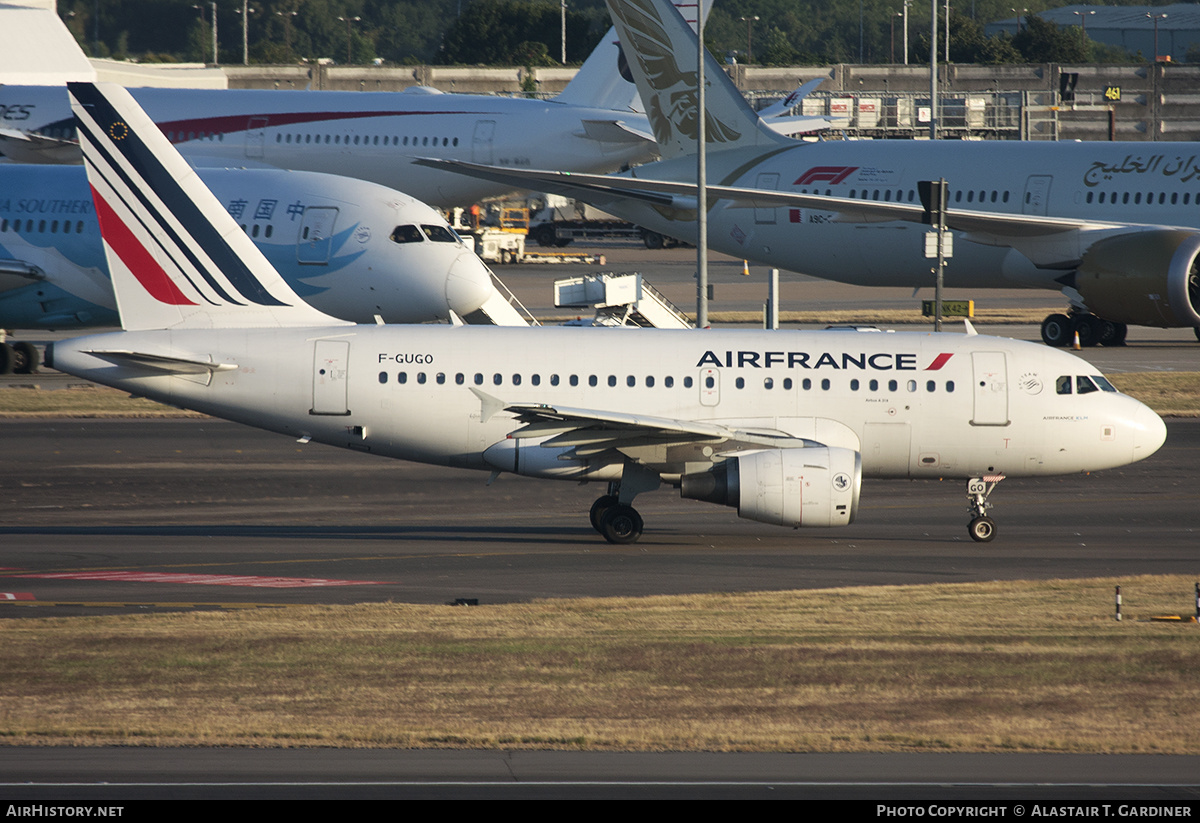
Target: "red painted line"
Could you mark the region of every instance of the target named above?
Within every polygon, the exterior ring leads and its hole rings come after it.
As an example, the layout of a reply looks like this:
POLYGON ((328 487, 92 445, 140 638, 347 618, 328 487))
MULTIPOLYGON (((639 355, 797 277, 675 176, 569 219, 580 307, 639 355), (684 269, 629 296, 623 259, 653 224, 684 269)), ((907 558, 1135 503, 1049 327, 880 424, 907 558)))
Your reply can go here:
POLYGON ((162 303, 173 305, 196 305, 182 293, 153 256, 140 242, 104 199, 92 188, 93 199, 104 239, 150 295, 162 303))
POLYGON ((124 582, 138 582, 276 588, 294 588, 360 585, 382 585, 384 581, 366 581, 306 578, 263 577, 257 576, 193 574, 142 572, 64 572, 14 575, 13 577, 46 579, 101 580, 124 582))
POLYGON ((24 592, 0 592, 0 601, 32 601, 36 599, 32 593, 24 592))

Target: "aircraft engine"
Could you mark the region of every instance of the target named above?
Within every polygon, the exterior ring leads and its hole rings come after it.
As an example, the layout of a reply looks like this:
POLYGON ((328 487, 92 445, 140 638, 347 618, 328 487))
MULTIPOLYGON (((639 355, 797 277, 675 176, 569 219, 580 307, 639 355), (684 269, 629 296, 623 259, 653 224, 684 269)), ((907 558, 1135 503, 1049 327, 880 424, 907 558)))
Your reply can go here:
POLYGON ((845 526, 854 521, 858 507, 861 484, 861 456, 857 451, 836 447, 773 449, 735 454, 709 471, 682 476, 681 497, 737 507, 740 517, 777 525, 813 527, 845 526))
POLYGON ((541 445, 547 438, 507 438, 491 445, 483 453, 484 460, 496 469, 526 476, 553 479, 602 480, 618 480, 622 477, 623 462, 612 463, 575 457, 573 447, 546 447, 541 445))
POLYGON ((1095 242, 1085 253, 1076 275, 1075 286, 1094 315, 1116 322, 1155 327, 1200 327, 1200 235, 1191 232, 1174 230, 1159 230, 1117 236, 1095 242))

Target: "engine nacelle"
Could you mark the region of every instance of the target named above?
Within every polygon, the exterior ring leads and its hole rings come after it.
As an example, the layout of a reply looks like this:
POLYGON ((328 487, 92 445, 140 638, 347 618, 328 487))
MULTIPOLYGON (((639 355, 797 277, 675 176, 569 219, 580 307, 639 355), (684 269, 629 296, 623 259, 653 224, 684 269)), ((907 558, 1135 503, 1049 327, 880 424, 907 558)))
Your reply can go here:
POLYGON ((1197 259, 1200 254, 1200 234, 1175 229, 1139 232, 1108 238, 1094 243, 1084 255, 1076 274, 1075 287, 1093 313, 1108 320, 1128 324, 1159 327, 1200 327, 1200 276, 1197 259))
POLYGON ((772 449, 736 454, 707 472, 683 476, 681 483, 681 497, 737 507, 740 517, 778 525, 798 527, 822 527, 843 526, 852 523, 856 517, 861 487, 861 456, 857 451, 834 447, 772 449))
POLYGON ((623 463, 610 463, 572 457, 573 447, 545 447, 541 445, 547 438, 520 439, 508 438, 491 445, 483 453, 484 460, 496 469, 525 476, 552 479, 599 480, 621 480, 623 463))

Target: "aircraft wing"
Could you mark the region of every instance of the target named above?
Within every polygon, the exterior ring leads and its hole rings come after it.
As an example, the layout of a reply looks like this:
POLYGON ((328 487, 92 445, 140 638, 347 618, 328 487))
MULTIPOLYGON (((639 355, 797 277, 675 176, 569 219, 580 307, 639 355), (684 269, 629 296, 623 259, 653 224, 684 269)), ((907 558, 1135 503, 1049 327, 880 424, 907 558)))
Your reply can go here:
POLYGON ((0 293, 23 287, 35 282, 45 280, 45 273, 38 267, 17 259, 0 259, 0 293))
POLYGON ((77 164, 82 162, 78 143, 72 140, 53 138, 9 128, 0 127, 0 153, 14 162, 37 164, 77 164))
POLYGON ((548 447, 573 447, 576 456, 583 458, 614 449, 653 465, 672 462, 665 451, 661 451, 658 459, 637 453, 649 446, 678 446, 715 445, 725 452, 753 448, 793 448, 816 447, 822 444, 773 429, 747 429, 700 421, 688 421, 625 413, 535 404, 511 404, 503 407, 525 425, 509 434, 511 439, 549 438, 540 445, 548 447))
POLYGON ((583 120, 584 136, 588 139, 598 142, 605 143, 638 144, 655 142, 653 134, 643 129, 639 129, 622 120, 583 120))

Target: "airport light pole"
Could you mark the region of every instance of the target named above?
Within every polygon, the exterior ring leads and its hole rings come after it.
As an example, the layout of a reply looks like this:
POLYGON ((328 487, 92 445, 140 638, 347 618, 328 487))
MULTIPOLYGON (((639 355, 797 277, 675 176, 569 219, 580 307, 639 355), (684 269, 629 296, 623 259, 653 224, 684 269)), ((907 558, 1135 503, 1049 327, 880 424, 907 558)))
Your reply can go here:
POLYGON ((1086 20, 1089 15, 1095 15, 1097 11, 1091 10, 1089 11, 1072 11, 1073 14, 1080 17, 1082 32, 1086 38, 1086 20))
POLYGON ((567 62, 566 53, 566 10, 567 12, 566 0, 561 0, 560 8, 561 14, 561 62, 564 66, 567 62))
POLYGON ((1168 14, 1165 13, 1157 14, 1146 13, 1145 17, 1152 19, 1154 24, 1154 49, 1153 62, 1158 62, 1159 58, 1159 45, 1158 30, 1159 20, 1167 18, 1168 14))
POLYGON ((242 16, 243 42, 243 65, 248 65, 248 23, 249 15, 257 12, 257 9, 250 8, 248 5, 248 0, 243 0, 241 10, 234 11, 242 16))
POLYGON ((903 12, 896 12, 891 15, 890 20, 890 63, 895 65, 895 56, 894 35, 895 21, 897 17, 903 17, 903 12))
POLYGON ((903 5, 903 63, 907 66, 909 62, 908 10, 912 0, 904 0, 903 5))
POLYGON ((1021 15, 1029 12, 1029 8, 1018 9, 1010 6, 1010 10, 1016 14, 1016 33, 1020 34, 1021 28, 1021 15))
POLYGON ((749 17, 742 17, 739 19, 747 24, 747 64, 752 63, 752 23, 760 20, 760 16, 751 16, 749 17))
POLYGON ((292 24, 299 11, 294 10, 285 12, 277 11, 274 14, 283 18, 285 25, 285 44, 288 55, 291 56, 291 46, 292 24))
POLYGON ((215 0, 211 3, 212 21, 212 33, 213 65, 219 64, 218 39, 217 12, 217 5, 215 0))
POLYGON ((347 33, 347 65, 351 64, 352 60, 351 44, 352 30, 352 23, 361 21, 361 16, 347 17, 339 17, 337 19, 346 23, 347 33))
POLYGON ((938 5, 937 0, 931 0, 931 33, 930 56, 930 113, 929 140, 937 140, 937 97, 938 77, 937 54, 938 14, 938 5))

